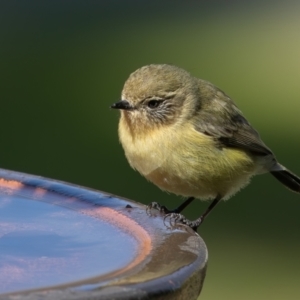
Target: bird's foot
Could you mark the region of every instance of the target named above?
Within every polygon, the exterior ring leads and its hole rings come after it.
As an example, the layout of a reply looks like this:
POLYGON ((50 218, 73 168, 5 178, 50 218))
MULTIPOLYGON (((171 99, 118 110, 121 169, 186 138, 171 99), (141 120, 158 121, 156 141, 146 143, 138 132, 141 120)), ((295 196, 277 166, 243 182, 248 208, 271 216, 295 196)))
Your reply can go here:
POLYGON ((146 209, 147 211, 148 212, 153 209, 157 210, 162 213, 166 215, 174 213, 177 213, 177 209, 171 210, 170 210, 164 206, 159 204, 160 203, 155 202, 151 202, 147 207, 146 209))
POLYGON ((165 221, 168 217, 170 220, 170 225, 173 226, 180 224, 183 224, 188 226, 191 228, 196 232, 197 232, 198 227, 202 224, 203 220, 203 218, 201 217, 193 221, 188 220, 186 217, 180 214, 176 213, 169 213, 171 214, 167 214, 164 219, 165 221))

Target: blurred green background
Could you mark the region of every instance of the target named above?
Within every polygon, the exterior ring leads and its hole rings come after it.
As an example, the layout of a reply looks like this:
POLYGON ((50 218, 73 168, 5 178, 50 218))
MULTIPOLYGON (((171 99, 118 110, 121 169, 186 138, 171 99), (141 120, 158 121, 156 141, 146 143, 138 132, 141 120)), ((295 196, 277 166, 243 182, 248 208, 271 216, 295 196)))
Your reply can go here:
MULTIPOLYGON (((172 207, 178 206, 182 199, 162 192, 131 169, 125 159, 117 134, 118 112, 109 109, 110 104, 119 100, 123 83, 133 70, 150 63, 171 63, 187 69, 194 75, 213 82, 233 98, 269 147, 273 149, 281 163, 300 175, 300 117, 300 4, 296 1, 127 1, 26 1, 2 0, 0 4, 0 48, 1 146, 0 151, 1 167, 44 176, 98 189, 145 203, 158 201, 172 207)), ((227 202, 221 203, 201 227, 200 233, 209 248, 209 267, 201 299, 300 299, 300 196, 288 191, 269 175, 255 177, 251 185, 227 202)), ((197 200, 185 214, 192 219, 198 217, 208 204, 197 200)))

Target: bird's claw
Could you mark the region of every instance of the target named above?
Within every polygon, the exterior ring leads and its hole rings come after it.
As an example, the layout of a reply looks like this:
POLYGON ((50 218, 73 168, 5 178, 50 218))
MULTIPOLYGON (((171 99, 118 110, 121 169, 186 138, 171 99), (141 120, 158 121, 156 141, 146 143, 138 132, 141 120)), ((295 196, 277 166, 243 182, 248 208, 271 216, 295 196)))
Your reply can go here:
POLYGON ((171 211, 164 206, 159 204, 160 203, 155 202, 151 202, 147 207, 146 210, 148 213, 153 209, 157 210, 162 213, 167 215, 168 214, 172 213, 172 211, 171 211))
POLYGON ((199 227, 202 222, 202 218, 201 217, 193 221, 188 220, 186 217, 180 214, 176 213, 169 213, 171 214, 167 214, 164 218, 164 223, 165 223, 167 218, 170 219, 169 223, 171 227, 173 227, 179 224, 182 224, 187 226, 191 228, 195 231, 197 232, 198 227, 199 227))

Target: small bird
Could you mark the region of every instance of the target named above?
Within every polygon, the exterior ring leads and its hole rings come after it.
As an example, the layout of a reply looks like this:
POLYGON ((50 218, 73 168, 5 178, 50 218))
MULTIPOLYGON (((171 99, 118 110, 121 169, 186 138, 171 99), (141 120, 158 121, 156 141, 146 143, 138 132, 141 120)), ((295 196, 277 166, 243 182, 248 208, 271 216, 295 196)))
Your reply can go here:
POLYGON ((175 217, 178 222, 188 225, 196 231, 210 212, 222 199, 226 200, 249 183, 251 177, 258 174, 269 172, 290 190, 300 193, 300 178, 279 164, 271 150, 264 144, 259 135, 242 114, 231 98, 210 82, 194 77, 186 71, 173 65, 161 64, 152 64, 140 68, 131 74, 125 83, 123 88, 121 101, 113 104, 111 108, 122 110, 119 125, 119 137, 129 164, 147 179, 163 190, 189 198, 175 210, 171 211, 153 202, 152 207, 160 207, 164 212, 173 213, 170 217, 175 217), (191 222, 179 213, 196 198, 203 200, 213 199, 207 210, 197 219, 191 222))

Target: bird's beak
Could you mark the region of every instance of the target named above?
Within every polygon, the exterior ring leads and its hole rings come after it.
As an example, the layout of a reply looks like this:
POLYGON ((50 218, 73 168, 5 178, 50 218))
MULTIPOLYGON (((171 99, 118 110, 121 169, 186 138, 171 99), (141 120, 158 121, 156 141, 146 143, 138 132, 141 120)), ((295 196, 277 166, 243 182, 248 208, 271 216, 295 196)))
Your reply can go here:
POLYGON ((127 100, 122 100, 118 102, 117 102, 112 105, 111 104, 111 108, 115 109, 128 110, 132 110, 133 108, 127 100))

